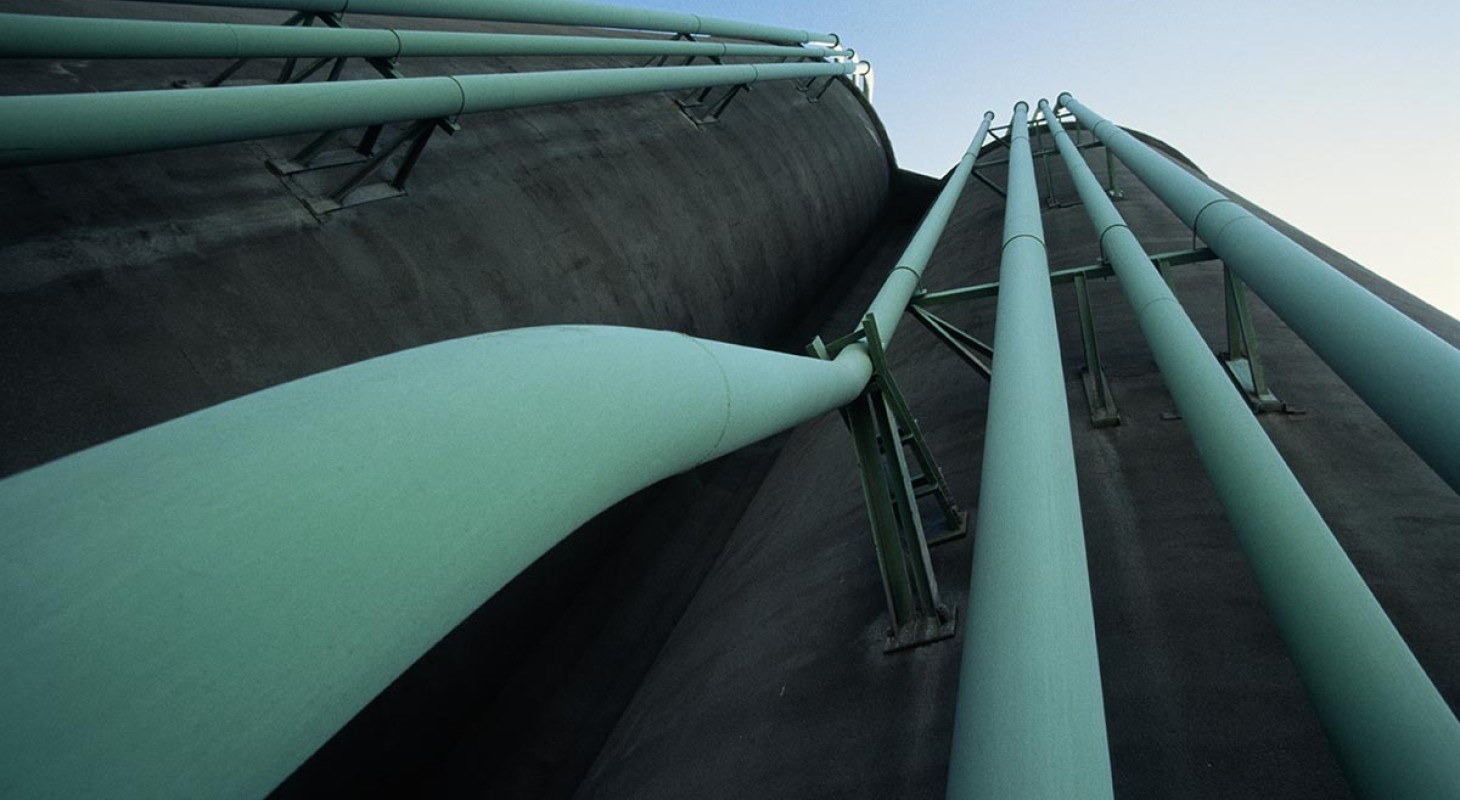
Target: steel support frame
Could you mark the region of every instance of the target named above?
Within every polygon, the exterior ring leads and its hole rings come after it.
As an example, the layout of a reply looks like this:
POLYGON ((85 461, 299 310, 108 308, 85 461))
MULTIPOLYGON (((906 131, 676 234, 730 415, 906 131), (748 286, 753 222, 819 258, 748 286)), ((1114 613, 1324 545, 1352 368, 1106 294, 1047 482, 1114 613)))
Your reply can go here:
MULTIPOLYGON (((295 79, 293 75, 298 58, 286 58, 280 71, 274 82, 279 83, 301 82, 322 67, 324 63, 334 60, 337 64, 332 69, 328 80, 337 80, 346 60, 344 57, 335 59, 327 58, 319 59, 295 79)), ((280 24, 284 27, 310 27, 316 19, 328 27, 342 28, 345 26, 337 12, 321 12, 299 11, 289 17, 285 22, 280 24)), ((208 87, 219 87, 252 60, 252 58, 241 58, 236 60, 204 85, 208 87)))
POLYGON ((1255 413, 1289 412, 1288 406, 1273 394, 1268 384, 1265 370, 1260 357, 1256 334, 1249 308, 1246 285, 1230 268, 1224 267, 1223 273, 1227 344, 1227 350, 1220 354, 1220 360, 1227 373, 1255 413))
MULTIPOLYGON (((867 314, 861 328, 874 373, 864 393, 841 411, 856 449, 859 472, 891 624, 883 648, 889 653, 951 638, 956 632, 956 610, 941 603, 929 548, 966 535, 966 514, 953 501, 945 478, 926 443, 919 426, 889 369, 874 315, 867 314), (942 536, 929 542, 918 500, 931 495, 935 498, 946 520, 942 536), (915 474, 910 465, 914 462, 921 471, 915 474), (906 450, 912 450, 911 463, 906 450)), ((833 355, 817 339, 811 352, 825 358, 833 355)))

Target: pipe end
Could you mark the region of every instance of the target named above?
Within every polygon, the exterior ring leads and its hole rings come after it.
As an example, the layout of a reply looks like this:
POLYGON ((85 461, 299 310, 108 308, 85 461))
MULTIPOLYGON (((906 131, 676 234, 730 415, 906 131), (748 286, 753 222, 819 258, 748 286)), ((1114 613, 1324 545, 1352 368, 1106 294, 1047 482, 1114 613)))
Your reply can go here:
POLYGON ((1028 102, 1021 100, 1014 105, 1014 113, 1027 113, 1029 108, 1028 102))
POLYGON ((1073 100, 1073 96, 1070 92, 1066 91, 1059 94, 1056 101, 1059 106, 1066 106, 1066 98, 1073 100))
POLYGON ((992 122, 995 118, 995 113, 991 110, 986 110, 982 118, 986 121, 992 122))
POLYGON ((862 60, 857 62, 854 74, 861 75, 865 75, 870 74, 872 68, 870 61, 862 60))

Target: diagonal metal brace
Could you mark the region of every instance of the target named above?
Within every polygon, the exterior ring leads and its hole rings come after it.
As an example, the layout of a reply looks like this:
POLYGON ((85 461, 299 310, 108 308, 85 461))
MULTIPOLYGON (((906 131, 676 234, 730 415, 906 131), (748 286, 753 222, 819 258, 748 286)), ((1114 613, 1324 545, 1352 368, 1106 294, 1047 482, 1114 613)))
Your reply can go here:
POLYGON ((1219 355, 1222 364, 1255 413, 1287 412, 1291 409, 1271 392, 1258 351, 1257 339, 1248 304, 1245 283, 1228 268, 1224 267, 1224 288, 1227 334, 1227 351, 1219 355))

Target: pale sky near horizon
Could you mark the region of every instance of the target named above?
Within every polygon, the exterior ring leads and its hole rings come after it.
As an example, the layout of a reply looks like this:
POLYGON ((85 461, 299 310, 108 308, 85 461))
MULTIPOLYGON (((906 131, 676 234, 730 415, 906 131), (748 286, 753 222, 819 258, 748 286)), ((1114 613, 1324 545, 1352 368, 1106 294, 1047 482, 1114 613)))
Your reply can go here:
POLYGON ((1453 0, 1392 0, 1384 4, 1351 0, 1106 1, 1012 0, 985 3, 949 0, 752 0, 732 3, 707 0, 620 0, 635 5, 834 32, 875 66, 874 103, 904 167, 939 177, 959 159, 986 108, 994 110, 1002 124, 1016 100, 1052 99, 1066 89, 1114 122, 1150 133, 1186 153, 1206 174, 1446 312, 1460 319, 1460 146, 1449 141, 1460 127, 1460 3, 1453 0))

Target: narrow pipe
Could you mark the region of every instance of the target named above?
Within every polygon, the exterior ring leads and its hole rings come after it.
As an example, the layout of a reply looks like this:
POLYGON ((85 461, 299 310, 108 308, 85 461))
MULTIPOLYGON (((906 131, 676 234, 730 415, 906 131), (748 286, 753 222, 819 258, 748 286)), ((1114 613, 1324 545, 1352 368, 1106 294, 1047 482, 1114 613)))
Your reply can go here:
MULTIPOLYGON (((1439 797, 1460 788, 1460 725, 1224 372, 1067 134, 1052 126, 1057 146, 1101 243, 1182 416, 1346 774, 1360 797, 1402 800, 1439 797)), ((1053 110, 1041 100, 1044 119, 1054 118, 1053 110)))
POLYGON ((584 26, 618 29, 658 31, 793 43, 817 42, 840 43, 835 34, 736 21, 679 12, 652 10, 571 0, 166 0, 175 4, 221 7, 263 8, 321 13, 348 13, 584 26))
POLYGON ((867 313, 873 314, 884 347, 888 345, 908 303, 920 284, 923 273, 950 218, 963 192, 994 116, 990 110, 985 114, 977 131, 965 153, 945 184, 938 197, 926 213, 920 225, 878 293, 869 306, 867 313))
POLYGON ((0 481, 6 553, 0 567, 0 738, 6 793, 18 796, 257 797, 267 793, 411 663, 528 564, 593 515, 638 489, 851 402, 870 377, 870 363, 856 351, 829 362, 707 341, 669 332, 585 326, 524 329, 447 341, 329 371, 203 410, 0 481))
POLYGON ((0 14, 0 58, 186 58, 357 57, 361 58, 598 55, 805 58, 852 57, 853 51, 818 47, 572 36, 260 25, 0 14))
POLYGON ((1113 793, 1082 524, 1057 333, 1027 126, 1027 104, 1020 102, 1014 111, 995 339, 998 351, 993 363, 978 518, 947 792, 949 798, 1111 798, 1113 793))
POLYGON ((1081 125, 1089 129, 1282 318, 1382 419, 1453 488, 1460 492, 1460 352, 1231 200, 1066 94, 1058 102, 1072 111, 1081 125))
POLYGON ((600 69, 195 89, 0 97, 0 166, 33 164, 161 150, 464 114, 673 90, 854 73, 859 65, 844 62, 600 69))

